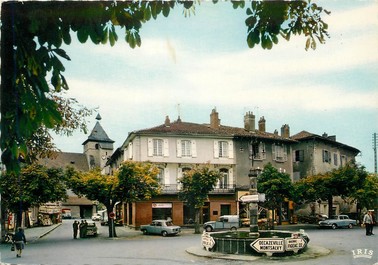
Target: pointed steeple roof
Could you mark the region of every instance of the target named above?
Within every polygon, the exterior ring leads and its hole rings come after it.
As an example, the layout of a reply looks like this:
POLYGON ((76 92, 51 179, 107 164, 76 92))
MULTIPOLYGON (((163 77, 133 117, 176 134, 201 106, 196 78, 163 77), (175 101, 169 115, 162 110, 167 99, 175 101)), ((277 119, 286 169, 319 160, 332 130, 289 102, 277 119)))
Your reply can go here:
POLYGON ((114 143, 114 141, 110 139, 105 131, 99 122, 100 119, 101 121, 101 117, 99 113, 96 118, 96 120, 98 120, 95 125, 91 132, 91 133, 88 137, 88 138, 83 144, 83 145, 87 143, 89 141, 103 142, 110 143, 114 143))

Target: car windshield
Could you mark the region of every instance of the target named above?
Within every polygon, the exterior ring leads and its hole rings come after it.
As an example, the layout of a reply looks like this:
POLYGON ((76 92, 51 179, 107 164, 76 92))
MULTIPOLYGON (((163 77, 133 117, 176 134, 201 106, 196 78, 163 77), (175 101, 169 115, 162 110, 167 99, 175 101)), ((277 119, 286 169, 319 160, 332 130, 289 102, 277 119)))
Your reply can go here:
POLYGON ((338 219, 338 217, 336 216, 330 216, 332 217, 327 219, 338 219))
POLYGON ((166 221, 166 226, 174 226, 174 224, 172 222, 168 221, 167 223, 166 221))

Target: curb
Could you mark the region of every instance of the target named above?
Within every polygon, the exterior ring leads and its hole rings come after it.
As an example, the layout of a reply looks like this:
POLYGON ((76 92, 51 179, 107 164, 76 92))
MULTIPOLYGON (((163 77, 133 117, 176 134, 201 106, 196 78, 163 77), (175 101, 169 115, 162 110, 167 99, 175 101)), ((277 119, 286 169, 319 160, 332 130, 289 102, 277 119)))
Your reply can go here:
MULTIPOLYGON (((278 261, 282 259, 281 257, 277 257, 271 256, 273 257, 261 256, 253 256, 232 254, 228 254, 216 252, 207 251, 200 247, 191 247, 187 249, 186 248, 186 252, 192 255, 200 257, 204 257, 220 259, 228 260, 245 261, 254 261, 262 259, 263 260, 274 260, 278 261)), ((304 253, 296 255, 284 257, 286 261, 289 259, 293 261, 302 261, 310 259, 314 259, 323 256, 329 255, 331 252, 330 250, 323 247, 317 246, 308 246, 306 251, 304 253)))
POLYGON ((39 239, 45 236, 57 228, 62 225, 62 223, 58 223, 58 224, 47 231, 39 236, 37 239, 39 239))

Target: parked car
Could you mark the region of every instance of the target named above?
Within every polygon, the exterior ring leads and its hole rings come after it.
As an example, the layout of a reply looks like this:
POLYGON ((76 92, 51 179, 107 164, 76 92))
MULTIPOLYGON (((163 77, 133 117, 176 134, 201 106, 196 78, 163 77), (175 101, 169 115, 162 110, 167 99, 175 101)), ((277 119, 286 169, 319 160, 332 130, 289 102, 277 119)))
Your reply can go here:
POLYGON ((97 236, 98 232, 98 230, 96 225, 97 224, 93 222, 89 222, 88 221, 87 226, 86 236, 97 236))
POLYGON ((217 221, 210 221, 203 224, 203 228, 204 228, 206 232, 211 232, 215 230, 221 230, 228 229, 234 231, 238 229, 241 225, 241 223, 238 215, 223 215, 225 216, 220 216, 217 221))
POLYGON ((319 227, 322 228, 330 228, 334 229, 344 227, 353 228, 354 225, 357 225, 357 221, 352 219, 350 219, 348 215, 335 215, 330 218, 329 218, 319 222, 319 227))
POLYGON ((140 229, 143 233, 144 234, 159 234, 165 237, 165 236, 172 235, 176 235, 180 233, 181 231, 181 227, 173 224, 172 221, 168 220, 153 220, 151 224, 147 225, 141 225, 140 229))
POLYGON ((92 217, 92 221, 101 221, 102 220, 102 216, 101 215, 97 213, 98 214, 93 215, 92 217))

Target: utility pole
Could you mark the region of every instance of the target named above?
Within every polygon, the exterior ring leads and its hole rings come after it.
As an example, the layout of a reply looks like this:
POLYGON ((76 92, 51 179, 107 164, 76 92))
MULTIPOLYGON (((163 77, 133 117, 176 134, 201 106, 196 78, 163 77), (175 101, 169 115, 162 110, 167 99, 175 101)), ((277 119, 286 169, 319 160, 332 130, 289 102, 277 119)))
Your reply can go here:
POLYGON ((372 142, 373 142, 374 158, 374 173, 377 174, 377 133, 373 133, 373 137, 372 142))

